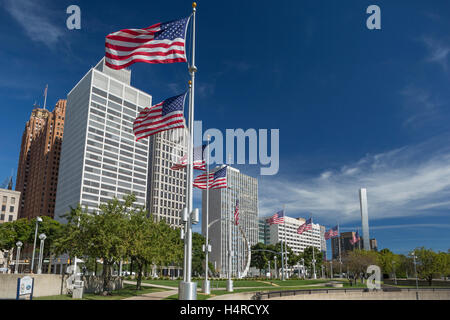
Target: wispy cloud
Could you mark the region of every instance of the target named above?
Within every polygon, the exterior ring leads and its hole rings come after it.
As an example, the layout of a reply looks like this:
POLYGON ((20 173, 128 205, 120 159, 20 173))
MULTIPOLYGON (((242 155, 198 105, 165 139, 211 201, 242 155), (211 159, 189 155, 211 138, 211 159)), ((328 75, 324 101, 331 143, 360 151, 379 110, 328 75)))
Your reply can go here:
POLYGON ((448 41, 439 40, 429 36, 424 36, 421 40, 427 47, 429 51, 429 54, 427 58, 427 61, 439 64, 446 72, 448 69, 448 63, 450 51, 450 42, 448 41))
MULTIPOLYGON (((23 27, 26 33, 33 41, 40 42, 50 47, 53 47, 63 35, 63 26, 60 26, 54 23, 52 18, 57 14, 48 9, 45 9, 45 5, 40 0, 39 2, 30 0, 4 0, 4 7, 9 14, 23 27)), ((58 14, 64 14, 64 12, 58 14)))
POLYGON ((374 155, 368 155, 356 162, 339 168, 324 168, 323 173, 308 177, 299 176, 279 177, 262 177, 260 184, 260 215, 267 216, 278 210, 282 204, 286 204, 288 212, 293 216, 313 214, 322 221, 333 223, 337 221, 346 222, 357 221, 360 217, 358 188, 367 187, 370 219, 375 219, 403 217, 432 214, 436 210, 450 210, 450 148, 446 147, 449 136, 444 138, 434 139, 419 145, 405 147, 374 155))
POLYGON ((400 93, 404 100, 404 109, 407 115, 403 124, 406 126, 419 126, 423 124, 429 124, 437 120, 439 121, 442 110, 442 108, 445 104, 444 100, 440 95, 434 94, 428 89, 412 85, 408 85, 400 91, 400 93))

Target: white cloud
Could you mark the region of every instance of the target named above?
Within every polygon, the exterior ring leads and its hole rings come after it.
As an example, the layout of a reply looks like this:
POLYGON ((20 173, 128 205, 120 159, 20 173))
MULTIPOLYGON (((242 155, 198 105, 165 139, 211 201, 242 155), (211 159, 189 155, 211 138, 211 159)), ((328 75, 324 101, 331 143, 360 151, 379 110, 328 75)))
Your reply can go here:
POLYGON ((426 59, 430 62, 439 63, 446 72, 448 67, 448 57, 450 53, 450 44, 437 40, 431 37, 423 37, 422 40, 429 50, 429 55, 426 59))
POLYGON ((378 219, 432 214, 436 210, 450 209, 450 151, 447 145, 448 137, 441 137, 416 146, 410 146, 374 155, 368 155, 355 163, 350 165, 332 169, 328 168, 321 174, 315 177, 261 177, 260 182, 260 216, 268 216, 277 211, 285 203, 287 207, 287 214, 293 216, 313 214, 323 223, 347 222, 360 220, 359 198, 358 191, 361 187, 367 188, 370 219, 378 219))
POLYGON ((58 14, 64 15, 66 11, 56 12, 52 12, 49 10, 44 10, 42 2, 27 0, 5 0, 5 4, 4 7, 9 14, 23 27, 29 37, 34 41, 43 43, 48 46, 51 47, 56 44, 63 35, 63 26, 66 25, 59 26, 52 22, 51 16, 58 14))

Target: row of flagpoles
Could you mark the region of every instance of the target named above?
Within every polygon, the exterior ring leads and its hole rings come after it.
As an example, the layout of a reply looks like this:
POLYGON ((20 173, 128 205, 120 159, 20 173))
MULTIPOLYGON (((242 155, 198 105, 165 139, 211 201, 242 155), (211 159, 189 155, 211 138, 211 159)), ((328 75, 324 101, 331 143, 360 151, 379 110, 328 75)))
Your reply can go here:
MULTIPOLYGON (((207 226, 205 251, 206 255, 206 269, 205 282, 208 283, 208 254, 210 249, 208 235, 209 190, 228 188, 227 177, 227 165, 213 172, 209 173, 209 151, 208 144, 193 149, 194 100, 195 76, 197 69, 195 62, 195 29, 196 5, 194 1, 192 14, 188 17, 177 20, 155 24, 143 29, 124 29, 107 35, 105 42, 105 64, 112 69, 120 70, 138 62, 154 64, 159 63, 163 64, 181 62, 187 62, 191 78, 188 91, 146 108, 140 112, 133 124, 133 131, 137 141, 167 130, 182 129, 186 127, 186 121, 184 115, 184 106, 187 95, 189 91, 189 110, 188 119, 189 139, 187 153, 170 169, 175 170, 187 169, 187 198, 186 209, 187 213, 183 214, 185 225, 184 239, 185 243, 184 254, 184 269, 183 280, 180 284, 179 291, 179 300, 196 300, 196 283, 191 281, 192 265, 192 218, 195 214, 193 208, 193 186, 206 191, 207 197, 206 227, 207 226), (189 22, 192 22, 192 51, 190 65, 186 55, 186 38, 189 22), (193 179, 193 169, 207 171, 193 179), (205 148, 208 155, 208 162, 204 158, 205 148)), ((234 216, 235 224, 239 225, 239 204, 237 200, 234 216)))
MULTIPOLYGON (((283 207, 283 210, 279 211, 265 221, 270 225, 275 224, 284 224, 284 250, 283 248, 283 244, 281 245, 282 265, 282 279, 285 280, 285 270, 284 265, 287 265, 286 235, 285 214, 285 210, 283 207)), ((339 263, 342 264, 341 249, 341 238, 340 237, 339 224, 325 232, 325 240, 327 240, 338 237, 338 243, 339 263)), ((307 231, 312 231, 313 219, 312 214, 311 217, 298 227, 297 232, 300 235, 307 231)), ((352 233, 352 239, 350 239, 350 243, 354 246, 358 242, 360 250, 360 240, 359 231, 356 231, 356 233, 352 233)), ((313 277, 316 278, 315 262, 315 251, 313 248, 313 277)))

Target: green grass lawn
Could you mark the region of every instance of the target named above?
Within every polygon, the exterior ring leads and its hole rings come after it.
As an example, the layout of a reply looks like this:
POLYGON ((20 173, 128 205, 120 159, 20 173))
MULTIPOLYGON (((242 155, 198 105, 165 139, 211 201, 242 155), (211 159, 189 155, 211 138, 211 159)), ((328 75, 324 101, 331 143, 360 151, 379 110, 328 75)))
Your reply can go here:
MULTIPOLYGON (((290 279, 285 281, 277 280, 265 280, 261 281, 251 280, 235 280, 233 283, 235 288, 250 287, 268 287, 287 286, 299 286, 324 283, 331 281, 329 280, 302 280, 290 279), (271 284, 272 282, 275 286, 271 284)), ((179 280, 143 280, 143 283, 161 285, 173 287, 178 287, 179 280)), ((226 280, 211 280, 211 289, 218 288, 226 288, 226 280)), ((202 281, 194 281, 197 282, 197 287, 201 287, 202 281)), ((346 281, 345 279, 341 281, 346 281)))
MULTIPOLYGON (((127 298, 148 293, 166 291, 165 289, 148 287, 142 287, 142 290, 137 291, 133 285, 125 285, 123 289, 113 291, 111 296, 104 296, 90 293, 84 294, 82 300, 118 300, 127 298)), ((80 300, 78 299, 72 299, 71 295, 57 295, 56 296, 52 296, 38 297, 32 299, 34 300, 80 300)))

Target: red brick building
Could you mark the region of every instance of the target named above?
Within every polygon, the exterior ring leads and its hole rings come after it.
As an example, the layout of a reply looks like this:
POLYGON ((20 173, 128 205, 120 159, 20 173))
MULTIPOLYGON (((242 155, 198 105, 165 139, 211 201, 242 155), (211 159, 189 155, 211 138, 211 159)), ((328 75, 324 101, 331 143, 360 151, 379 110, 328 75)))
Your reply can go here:
POLYGON ((36 108, 33 110, 29 120, 26 124, 22 139, 17 175, 16 190, 21 192, 21 199, 19 207, 18 218, 32 218, 38 216, 49 216, 53 218, 55 204, 61 146, 63 136, 64 122, 66 106, 66 100, 59 100, 54 108, 53 112, 40 108, 36 108))

